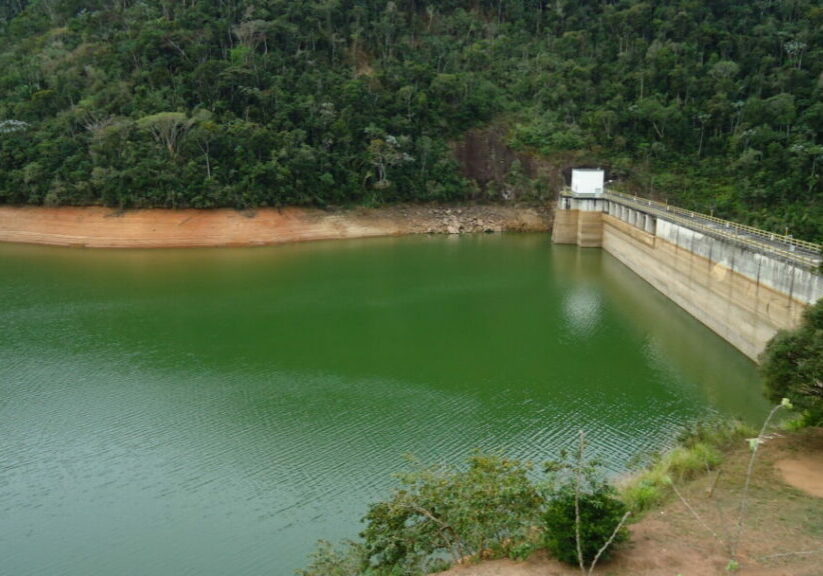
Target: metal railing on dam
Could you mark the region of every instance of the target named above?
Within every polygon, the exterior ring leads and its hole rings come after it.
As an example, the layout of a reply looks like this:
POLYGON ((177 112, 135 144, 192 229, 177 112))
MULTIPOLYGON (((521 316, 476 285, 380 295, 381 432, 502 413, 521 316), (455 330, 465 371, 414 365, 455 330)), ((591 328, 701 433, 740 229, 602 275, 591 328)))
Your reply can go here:
POLYGON ((819 269, 823 260, 823 246, 784 235, 773 233, 756 228, 673 206, 655 201, 614 191, 608 191, 600 196, 606 199, 683 225, 691 229, 738 243, 755 250, 777 256, 808 269, 819 269))

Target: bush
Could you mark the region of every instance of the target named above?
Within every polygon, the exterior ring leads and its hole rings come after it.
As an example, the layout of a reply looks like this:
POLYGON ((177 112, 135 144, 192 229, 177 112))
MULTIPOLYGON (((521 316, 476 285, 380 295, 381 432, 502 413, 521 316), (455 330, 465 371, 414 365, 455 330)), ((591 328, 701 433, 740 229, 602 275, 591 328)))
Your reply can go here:
POLYGON ((562 561, 577 563, 576 501, 580 510, 579 520, 583 561, 590 564, 590 573, 598 560, 609 556, 611 544, 625 542, 630 534, 623 524, 628 516, 627 506, 615 497, 615 489, 595 473, 595 467, 583 459, 583 434, 575 462, 550 462, 546 468, 550 482, 537 485, 530 480, 531 464, 479 452, 473 456, 466 467, 439 466, 418 468, 399 476, 400 486, 389 499, 371 505, 364 519, 366 526, 357 542, 345 542, 340 548, 321 541, 308 568, 297 573, 301 576, 417 576, 444 570, 449 564, 504 556, 524 560, 543 543, 562 561))
POLYGON ((370 567, 381 573, 413 574, 434 571, 435 565, 442 568, 443 557, 449 557, 455 564, 469 557, 514 555, 521 556, 528 550, 533 526, 538 522, 543 499, 528 478, 529 465, 520 462, 489 455, 477 454, 471 458, 467 470, 457 470, 447 467, 424 468, 399 476, 403 485, 389 500, 372 505, 365 518, 367 526, 361 535, 370 567))
POLYGON ((581 431, 577 451, 571 459, 566 452, 561 452, 561 461, 547 463, 547 471, 555 474, 554 481, 555 487, 550 496, 544 517, 545 543, 549 551, 560 561, 581 566, 588 565, 588 574, 592 572, 598 560, 608 558, 614 550, 614 546, 628 540, 629 533, 624 524, 630 513, 626 505, 616 497, 616 489, 598 473, 597 463, 586 459, 584 455, 586 445, 585 434, 581 431))
MULTIPOLYGON (((584 492, 579 494, 580 530, 580 545, 583 563, 589 564, 595 560, 599 551, 611 538, 627 511, 627 506, 615 497, 615 490, 604 481, 584 492)), ((550 552, 560 561, 575 565, 579 563, 578 558, 576 534, 575 488, 567 484, 555 496, 549 504, 544 517, 544 523, 546 530, 546 545, 550 552)), ((616 544, 629 540, 629 531, 622 526, 611 543, 616 544)), ((606 560, 614 549, 611 545, 600 556, 606 560)))
POLYGON ((306 569, 297 571, 298 576, 360 576, 365 566, 365 557, 362 545, 351 541, 344 542, 340 547, 336 548, 331 543, 321 540, 311 558, 311 563, 306 569))
POLYGON ((785 397, 790 399, 793 404, 806 412, 806 421, 813 422, 823 420, 823 298, 805 310, 800 327, 791 331, 780 331, 768 344, 761 356, 761 370, 767 387, 767 395, 771 401, 779 402, 785 397))

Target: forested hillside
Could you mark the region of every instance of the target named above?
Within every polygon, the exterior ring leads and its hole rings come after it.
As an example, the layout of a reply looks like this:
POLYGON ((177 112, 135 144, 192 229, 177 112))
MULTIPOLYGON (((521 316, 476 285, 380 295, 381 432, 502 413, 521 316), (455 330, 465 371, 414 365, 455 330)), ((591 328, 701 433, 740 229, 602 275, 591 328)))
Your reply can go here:
MULTIPOLYGON (((823 240, 823 6, 816 0, 108 0, 6 0, 0 4, 0 202, 175 207, 314 205, 490 198, 500 190, 480 188, 462 176, 450 147, 470 128, 494 122, 505 127, 509 145, 551 164, 601 164, 627 189, 814 240, 823 240)), ((513 182, 529 179, 514 166, 513 182)))

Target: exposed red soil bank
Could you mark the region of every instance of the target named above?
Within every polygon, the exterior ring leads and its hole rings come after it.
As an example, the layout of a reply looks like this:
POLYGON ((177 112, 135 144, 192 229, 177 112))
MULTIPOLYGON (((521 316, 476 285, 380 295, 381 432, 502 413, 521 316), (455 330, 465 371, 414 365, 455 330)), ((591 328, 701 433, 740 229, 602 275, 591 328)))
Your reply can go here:
POLYGON ((301 208, 267 209, 240 211, 229 209, 201 210, 164 210, 160 209, 119 211, 100 207, 20 207, 0 206, 0 241, 67 246, 111 248, 143 248, 264 245, 301 241, 429 233, 451 233, 493 231, 545 231, 551 228, 552 214, 548 208, 512 206, 397 206, 375 209, 322 210, 301 208))

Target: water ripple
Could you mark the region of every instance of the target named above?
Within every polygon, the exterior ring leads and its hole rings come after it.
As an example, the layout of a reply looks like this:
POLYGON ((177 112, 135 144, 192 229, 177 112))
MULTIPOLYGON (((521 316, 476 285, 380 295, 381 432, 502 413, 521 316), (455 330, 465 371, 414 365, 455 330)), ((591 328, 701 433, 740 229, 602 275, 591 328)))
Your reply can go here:
POLYGON ((408 469, 407 453, 427 464, 463 462, 476 448, 539 462, 554 458, 585 430, 591 455, 602 459, 610 474, 619 474, 636 454, 665 446, 679 427, 704 415, 752 405, 751 370, 671 307, 659 311, 645 284, 612 270, 607 291, 598 283, 600 260, 580 252, 557 251, 557 268, 549 268, 544 239, 514 236, 470 241, 377 241, 340 248, 324 245, 244 251, 95 252, 0 249, 5 264, 0 270, 0 493, 0 540, 5 570, 18 576, 34 574, 272 574, 286 576, 303 563, 315 540, 354 536, 369 502, 386 497, 397 484, 392 474, 408 469), (668 322, 676 322, 687 350, 673 353, 668 322), (627 320, 616 322, 614 299, 635 302, 627 320))

